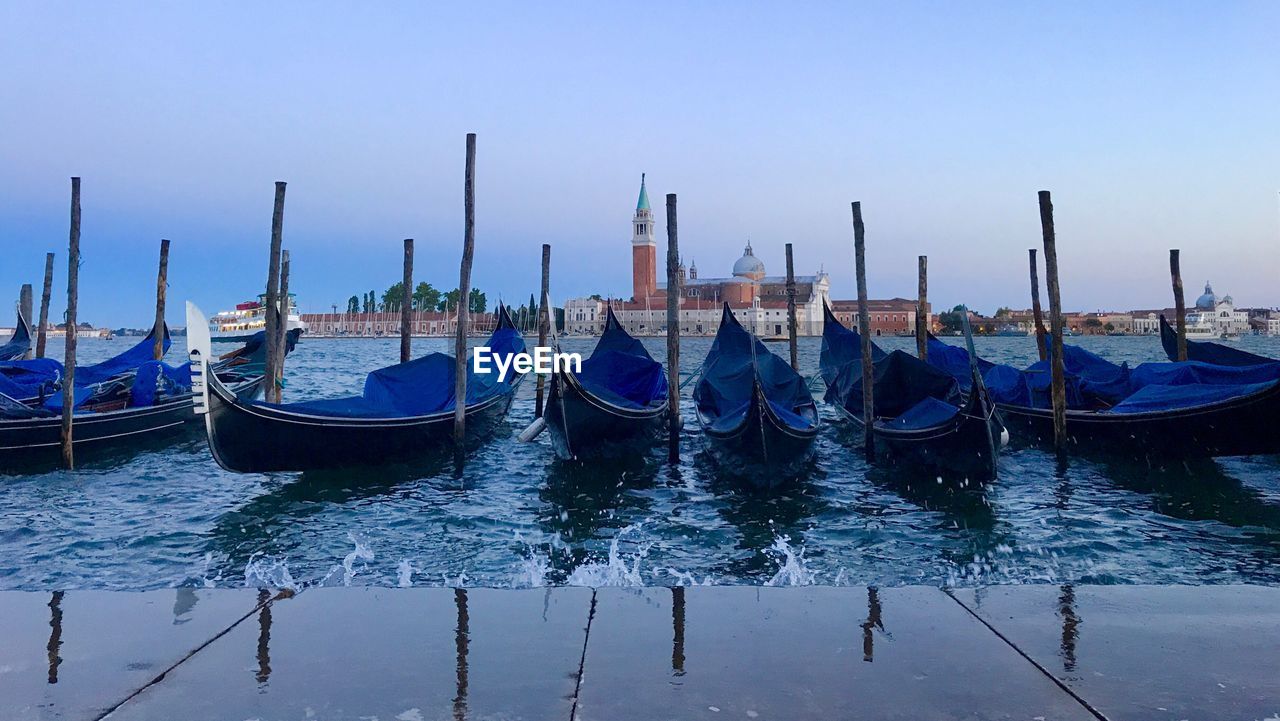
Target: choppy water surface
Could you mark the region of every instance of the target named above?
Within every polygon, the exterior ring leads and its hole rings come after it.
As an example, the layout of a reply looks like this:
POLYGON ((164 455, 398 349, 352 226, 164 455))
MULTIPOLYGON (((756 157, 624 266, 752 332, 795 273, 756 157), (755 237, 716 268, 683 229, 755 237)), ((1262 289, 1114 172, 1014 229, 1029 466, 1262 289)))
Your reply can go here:
MULTIPOLYGON (((782 492, 756 494, 719 475, 704 452, 694 421, 686 424, 679 466, 668 466, 664 446, 633 462, 585 467, 555 461, 546 440, 520 445, 513 436, 532 420, 534 384, 524 383, 506 430, 472 455, 460 479, 449 461, 325 474, 236 475, 216 467, 198 429, 176 442, 93 460, 76 472, 0 477, 0 589, 146 589, 171 586, 443 585, 520 587, 550 585, 802 584, 1175 583, 1280 583, 1280 457, 1238 458, 1152 469, 1144 462, 1072 459, 1062 466, 1042 450, 1015 450, 1002 457, 999 480, 986 488, 957 488, 892 470, 867 467, 850 432, 828 411, 809 479, 782 492)), ((288 360, 288 397, 295 400, 359 391, 365 371, 395 361, 396 340, 305 340, 288 360)), ((1082 338, 1074 342, 1119 362, 1163 359, 1156 338, 1082 338)), ((1035 351, 1028 338, 979 339, 980 354, 1023 365, 1035 351)), ((681 364, 691 373, 702 362, 709 340, 685 340, 681 364)), ((89 361, 119 352, 121 341, 81 341, 82 357, 89 361)), ((817 374, 818 339, 802 339, 801 358, 806 374, 817 374)), ((1246 337, 1241 347, 1280 357, 1280 341, 1246 337)), ((414 351, 445 350, 445 340, 418 340, 414 351)), ((592 340, 567 340, 564 349, 589 352, 592 340)), ((886 347, 913 347, 911 339, 881 339, 886 347)), ((660 338, 647 341, 656 358, 665 354, 660 338)))

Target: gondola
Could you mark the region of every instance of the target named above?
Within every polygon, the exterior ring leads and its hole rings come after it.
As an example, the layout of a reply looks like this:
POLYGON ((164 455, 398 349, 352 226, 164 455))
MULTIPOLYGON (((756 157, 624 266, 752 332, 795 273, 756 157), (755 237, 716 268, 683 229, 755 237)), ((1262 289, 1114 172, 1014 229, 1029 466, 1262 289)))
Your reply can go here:
POLYGON ((31 327, 28 321, 19 310, 17 315, 15 327, 13 334, 7 342, 0 346, 0 361, 12 361, 24 358, 31 348, 31 327))
MULTIPOLYGON (((210 449, 219 466, 234 472, 310 471, 411 460, 452 441, 455 409, 454 389, 455 369, 453 357, 438 352, 369 373, 361 396, 276 404, 240 399, 213 374, 204 372, 211 345, 205 317, 192 303, 187 305, 195 409, 204 418, 210 449)), ((503 420, 523 376, 512 371, 501 381, 497 372, 477 373, 469 365, 465 411, 468 440, 487 436, 503 420)), ((497 326, 486 344, 495 355, 507 356, 525 352, 525 345, 505 308, 499 305, 497 326)))
MULTIPOLYGON (((1140 456, 1155 461, 1224 456, 1280 453, 1280 425, 1273 420, 1280 416, 1280 362, 1235 367, 1196 362, 1144 363, 1131 370, 1126 364, 1118 366, 1080 348, 1065 345, 1067 441, 1071 449, 1082 452, 1117 453, 1140 456)), ((1014 436, 1032 444, 1052 443, 1054 436, 1050 395, 1050 367, 1047 359, 1022 370, 998 364, 986 372, 983 379, 1006 425, 1014 436)), ((928 358, 932 361, 935 347, 931 344, 928 358)))
MULTIPOLYGON (((162 437, 179 431, 186 423, 195 420, 188 367, 172 367, 152 359, 154 343, 150 334, 145 340, 121 354, 96 365, 77 368, 76 378, 96 381, 85 385, 76 382, 73 442, 75 451, 99 450, 137 444, 141 440, 162 437)), ((0 470, 56 461, 61 444, 61 364, 47 358, 19 362, 53 370, 53 382, 45 381, 39 397, 22 401, 0 393, 0 470)), ((259 338, 215 361, 213 371, 238 397, 249 398, 260 392, 263 344, 259 338)), ((164 347, 170 345, 166 328, 164 347)), ((296 334, 289 340, 296 343, 296 334)))
POLYGON ((809 457, 820 425, 816 404, 803 378, 785 361, 768 351, 765 345, 741 326, 726 303, 723 308, 722 320, 693 393, 698 421, 716 459, 734 473, 743 472, 756 485, 770 487, 789 479, 788 473, 809 457))
POLYGON ((590 357, 583 361, 579 373, 557 369, 551 374, 549 395, 544 416, 556 454, 565 460, 625 454, 646 448, 667 417, 668 401, 668 384, 661 364, 653 360, 641 342, 627 334, 609 306, 603 333, 590 357))
MULTIPOLYGON (((887 353, 872 343, 874 421, 871 428, 876 458, 957 476, 974 481, 987 481, 997 477, 997 454, 1004 441, 1004 428, 975 368, 971 370, 970 387, 977 390, 964 396, 955 377, 900 349, 887 353)), ((860 333, 844 327, 824 303, 824 329, 819 368, 827 388, 824 400, 859 426, 864 426, 861 344, 860 333)))
MULTIPOLYGON (((1277 362, 1276 359, 1264 357, 1222 344, 1213 342, 1186 340, 1188 360, 1227 366, 1249 366, 1277 362)), ((1177 333, 1169 324, 1164 316, 1160 315, 1159 324, 1162 346, 1169 360, 1174 362, 1178 361, 1177 342, 1177 333)))

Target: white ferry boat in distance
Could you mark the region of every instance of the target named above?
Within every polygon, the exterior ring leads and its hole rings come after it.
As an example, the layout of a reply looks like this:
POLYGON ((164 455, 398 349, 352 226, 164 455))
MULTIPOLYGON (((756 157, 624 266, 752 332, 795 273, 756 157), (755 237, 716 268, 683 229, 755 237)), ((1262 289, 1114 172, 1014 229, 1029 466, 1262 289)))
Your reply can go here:
MULTIPOLYGON (((212 341, 243 342, 256 333, 265 329, 265 295, 259 295, 257 300, 240 303, 232 310, 218 312, 208 322, 212 341)), ((305 334, 307 330, 307 324, 302 322, 297 312, 295 295, 290 292, 287 330, 300 329, 305 334)))

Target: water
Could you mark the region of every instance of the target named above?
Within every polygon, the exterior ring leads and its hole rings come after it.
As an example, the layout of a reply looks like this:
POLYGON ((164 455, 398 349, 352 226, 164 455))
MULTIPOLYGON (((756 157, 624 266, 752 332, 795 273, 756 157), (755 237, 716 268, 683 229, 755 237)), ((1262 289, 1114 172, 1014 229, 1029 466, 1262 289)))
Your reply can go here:
MULTIPOLYGON (((513 436, 532 420, 534 384, 526 382, 514 404, 506 430, 472 455, 461 479, 445 461, 337 473, 241 475, 224 472, 213 463, 198 428, 178 441, 92 461, 76 472, 0 477, 0 589, 148 589, 174 586, 302 588, 319 585, 535 587, 561 585, 858 585, 1038 583, 1280 583, 1280 457, 1236 458, 1151 469, 1143 462, 1072 459, 1062 468, 1044 451, 1021 449, 1003 455, 997 483, 961 489, 865 464, 851 435, 826 408, 814 466, 806 481, 773 494, 754 493, 719 475, 703 449, 694 421, 686 423, 679 466, 667 466, 664 446, 635 461, 584 467, 555 461, 545 437, 532 444, 517 444, 513 436)), ((289 359, 287 397, 296 400, 359 391, 365 371, 396 360, 396 340, 305 340, 289 359)), ((1072 341, 1119 362, 1163 359, 1157 338, 1096 338, 1072 341)), ((1028 363, 1035 347, 1027 338, 979 339, 979 353, 994 360, 1028 363)), ((124 341, 81 340, 82 357, 90 362, 120 351, 124 341)), ((686 339, 682 351, 684 369, 692 373, 705 355, 709 339, 686 339)), ((1280 357, 1280 340, 1248 337, 1239 342, 1245 349, 1280 357)), ((802 368, 816 375, 819 339, 801 339, 802 368)), ((415 353, 446 349, 446 340, 415 340, 415 353)), ((589 352, 592 340, 567 340, 565 350, 589 352)), ((912 339, 880 339, 885 347, 913 348, 912 339)), ((655 358, 665 353, 661 339, 648 339, 655 358)))

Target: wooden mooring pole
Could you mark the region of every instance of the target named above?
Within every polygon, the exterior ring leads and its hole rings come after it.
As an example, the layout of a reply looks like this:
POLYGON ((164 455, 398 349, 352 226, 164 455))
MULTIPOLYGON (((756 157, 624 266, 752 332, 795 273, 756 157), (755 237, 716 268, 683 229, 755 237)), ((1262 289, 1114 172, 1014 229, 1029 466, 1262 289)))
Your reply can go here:
MULTIPOLYGON (((23 284, 20 289, 19 306, 19 313, 29 329, 33 318, 32 314, 33 310, 33 292, 31 284, 23 284)), ((29 359, 33 356, 30 347, 24 355, 24 359, 29 359)))
POLYGON ((1046 335, 1040 298, 1037 262, 1037 252, 1035 248, 1028 249, 1029 257, 1029 268, 1031 288, 1034 329, 1039 360, 1043 361, 1047 358, 1046 335))
POLYGON ((679 460, 680 397, 679 352, 680 348, 679 303, 681 291, 679 268, 677 194, 666 194, 666 213, 668 242, 667 255, 667 352, 669 443, 669 461, 676 464, 679 460))
POLYGON ((874 422, 873 371, 870 331, 870 315, 867 305, 868 301, 865 268, 865 246, 863 218, 859 201, 853 201, 852 206, 853 225, 854 231, 856 276, 859 310, 858 322, 861 341, 863 401, 864 447, 865 456, 868 461, 873 461, 875 457, 874 441, 872 426, 874 422))
POLYGON ((276 349, 276 358, 275 373, 273 385, 275 389, 276 402, 283 402, 284 372, 284 367, 287 350, 288 316, 290 307, 289 296, 290 266, 290 254, 288 250, 281 250, 280 295, 278 306, 279 317, 274 341, 276 349))
POLYGON ((404 239, 403 267, 400 333, 400 363, 409 362, 411 355, 411 333, 413 289, 413 267, 414 239, 404 239))
POLYGON ((165 314, 167 283, 167 272, 170 244, 169 239, 161 239, 160 252, 158 269, 155 318, 152 331, 154 339, 153 350, 153 360, 160 361, 166 352, 163 343, 165 332, 165 314))
MULTIPOLYGON (((540 300, 538 306, 538 347, 544 347, 547 342, 549 330, 551 310, 549 306, 549 280, 551 249, 549 244, 542 244, 540 300)), ((538 373, 536 381, 535 418, 542 418, 544 410, 545 376, 538 373)))
POLYGON ((921 255, 918 259, 918 298, 916 310, 916 325, 915 329, 918 359, 927 360, 929 322, 929 312, 927 282, 927 256, 921 255))
POLYGON ((786 283, 788 326, 788 334, 790 357, 790 363, 793 370, 799 371, 798 356, 797 335, 796 283, 794 273, 792 244, 788 242, 785 246, 786 260, 786 283))
POLYGON ((42 359, 45 355, 47 340, 47 327, 49 307, 51 300, 52 283, 54 266, 55 254, 49 251, 46 256, 40 311, 36 333, 36 349, 35 356, 42 359))
POLYGON ((268 402, 280 402, 281 395, 275 381, 279 376, 280 359, 278 357, 278 326, 281 320, 276 317, 279 289, 284 206, 286 187, 286 182, 276 181, 270 244, 269 269, 264 306, 266 355, 263 381, 264 389, 264 399, 268 402))
POLYGON ((1051 390, 1055 447, 1060 451, 1064 450, 1067 442, 1066 425, 1066 408, 1063 327, 1053 210, 1050 192, 1042 189, 1038 195, 1046 268, 1046 279, 1050 312, 1050 328, 1052 348, 1051 357, 1051 390))
POLYGON ((1171 277, 1175 303, 1176 326, 1177 336, 1177 361, 1187 361, 1187 347, 1185 305, 1183 284, 1180 272, 1180 249, 1170 249, 1169 258, 1171 277))
POLYGON ((73 437, 74 383, 76 355, 79 249, 81 218, 80 193, 80 177, 72 177, 72 196, 70 218, 66 324, 63 386, 62 390, 63 402, 61 425, 61 445, 63 466, 68 469, 74 469, 73 437))
POLYGON ((466 368, 467 330, 469 322, 469 299, 474 248, 474 229, 475 223, 474 194, 476 133, 467 133, 466 140, 464 186, 464 244, 460 267, 459 298, 455 352, 455 393, 454 438, 456 451, 460 454, 464 451, 465 431, 466 368))

